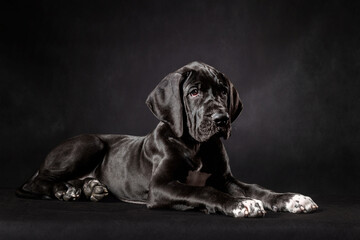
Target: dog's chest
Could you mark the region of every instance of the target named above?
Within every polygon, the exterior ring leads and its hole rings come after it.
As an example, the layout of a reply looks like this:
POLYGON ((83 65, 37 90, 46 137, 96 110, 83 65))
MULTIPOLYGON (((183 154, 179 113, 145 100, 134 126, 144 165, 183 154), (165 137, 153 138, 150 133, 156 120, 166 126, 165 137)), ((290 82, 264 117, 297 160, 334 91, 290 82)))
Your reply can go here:
POLYGON ((196 186, 205 186, 206 181, 211 175, 211 174, 203 172, 197 171, 189 171, 186 179, 186 183, 187 185, 196 186))
POLYGON ((204 169, 203 163, 201 158, 195 157, 191 159, 190 164, 194 170, 189 170, 186 179, 186 184, 192 186, 205 186, 207 179, 212 175, 210 174, 202 171, 200 171, 204 169))

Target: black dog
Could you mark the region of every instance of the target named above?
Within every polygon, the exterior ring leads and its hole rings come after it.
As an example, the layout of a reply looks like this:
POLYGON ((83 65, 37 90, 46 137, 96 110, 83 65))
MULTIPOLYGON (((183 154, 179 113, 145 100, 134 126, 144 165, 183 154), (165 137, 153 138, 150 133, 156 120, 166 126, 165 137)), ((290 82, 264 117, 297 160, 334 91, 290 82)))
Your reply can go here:
POLYGON ((230 137, 231 124, 243 109, 237 92, 231 82, 221 73, 212 67, 203 63, 193 62, 166 76, 148 96, 146 103, 155 116, 161 121, 153 132, 144 137, 121 135, 83 135, 72 138, 61 144, 50 152, 36 174, 17 190, 17 195, 22 197, 43 198, 57 198, 65 201, 78 199, 82 196, 97 202, 107 195, 109 191, 122 201, 146 204, 148 208, 199 209, 209 213, 217 212, 236 217, 256 217, 265 215, 264 208, 276 211, 287 211, 295 213, 315 211, 318 207, 310 198, 299 194, 289 193, 276 193, 256 185, 243 183, 233 177, 230 169, 228 156, 220 139, 230 137))

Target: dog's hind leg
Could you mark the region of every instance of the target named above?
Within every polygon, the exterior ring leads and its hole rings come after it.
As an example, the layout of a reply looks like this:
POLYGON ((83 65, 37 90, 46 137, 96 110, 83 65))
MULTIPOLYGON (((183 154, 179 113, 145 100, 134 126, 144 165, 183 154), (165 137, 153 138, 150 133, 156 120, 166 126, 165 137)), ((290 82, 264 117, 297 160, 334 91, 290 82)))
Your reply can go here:
POLYGON ((86 198, 92 201, 99 201, 103 198, 109 194, 107 187, 98 180, 94 178, 86 178, 85 180, 84 178, 84 183, 82 188, 83 190, 83 192, 86 198))
POLYGON ((81 188, 83 180, 73 180, 73 181, 63 182, 59 182, 54 184, 53 187, 53 193, 56 198, 60 200, 67 201, 74 200, 78 200, 81 196, 82 188, 81 188))
POLYGON ((94 172, 97 167, 102 161, 106 153, 106 144, 95 135, 82 135, 70 139, 56 147, 47 155, 38 172, 17 190, 16 193, 19 197, 36 198, 53 198, 55 197, 61 200, 75 200, 80 197, 80 193, 85 181, 80 179, 84 176, 94 172))

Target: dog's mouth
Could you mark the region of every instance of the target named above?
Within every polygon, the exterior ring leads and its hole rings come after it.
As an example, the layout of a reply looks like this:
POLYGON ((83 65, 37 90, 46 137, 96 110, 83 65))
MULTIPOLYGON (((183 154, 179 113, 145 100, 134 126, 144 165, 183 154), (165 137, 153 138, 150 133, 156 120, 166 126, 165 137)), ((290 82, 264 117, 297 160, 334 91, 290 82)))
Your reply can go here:
POLYGON ((231 127, 230 123, 227 124, 223 126, 216 126, 216 125, 213 121, 209 120, 205 121, 203 121, 200 125, 198 129, 198 135, 196 140, 201 141, 199 142, 204 142, 208 140, 213 137, 219 137, 217 138, 224 137, 222 138, 227 139, 230 137, 231 127))
POLYGON ((219 127, 217 127, 217 131, 214 135, 221 137, 225 138, 223 139, 228 139, 230 136, 231 130, 231 126, 229 123, 227 126, 219 127))

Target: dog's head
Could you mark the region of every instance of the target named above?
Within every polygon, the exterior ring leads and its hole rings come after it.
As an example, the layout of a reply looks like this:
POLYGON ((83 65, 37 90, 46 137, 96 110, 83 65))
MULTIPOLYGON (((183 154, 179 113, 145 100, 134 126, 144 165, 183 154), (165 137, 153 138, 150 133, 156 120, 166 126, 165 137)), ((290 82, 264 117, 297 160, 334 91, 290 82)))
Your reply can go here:
POLYGON ((230 136, 231 124, 236 118, 242 110, 242 105, 238 94, 232 83, 220 72, 214 68, 206 64, 198 62, 193 62, 166 76, 150 94, 147 99, 146 103, 155 116, 161 121, 169 125, 176 136, 181 137, 186 130, 192 138, 199 142, 205 142, 213 136, 223 137, 226 139, 230 136))

